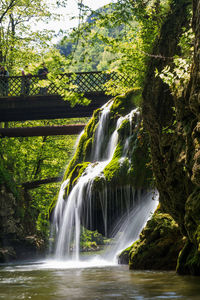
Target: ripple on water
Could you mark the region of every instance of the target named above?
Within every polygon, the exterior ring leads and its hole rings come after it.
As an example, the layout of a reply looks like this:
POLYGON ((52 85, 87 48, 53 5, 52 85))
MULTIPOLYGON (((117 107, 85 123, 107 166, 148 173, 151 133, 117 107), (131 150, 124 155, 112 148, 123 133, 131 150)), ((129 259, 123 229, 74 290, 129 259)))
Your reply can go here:
POLYGON ((181 277, 172 272, 143 272, 129 271, 127 266, 108 265, 105 261, 94 258, 89 263, 83 261, 78 263, 70 262, 41 261, 35 264, 10 265, 0 268, 0 300, 32 299, 33 300, 106 300, 110 299, 115 300, 125 300, 129 299, 140 300, 158 300, 167 299, 171 300, 175 299, 186 300, 199 300, 200 290, 199 280, 193 277, 181 277))

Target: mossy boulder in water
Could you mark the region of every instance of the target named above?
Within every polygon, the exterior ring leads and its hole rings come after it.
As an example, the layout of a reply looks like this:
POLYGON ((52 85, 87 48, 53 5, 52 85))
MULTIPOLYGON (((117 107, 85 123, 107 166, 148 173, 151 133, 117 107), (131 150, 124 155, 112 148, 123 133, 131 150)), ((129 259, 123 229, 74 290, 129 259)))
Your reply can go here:
POLYGON ((172 218, 167 214, 157 211, 153 216, 147 223, 146 227, 144 228, 140 235, 140 239, 137 241, 130 247, 120 254, 119 258, 119 262, 122 263, 127 262, 127 258, 129 259, 129 263, 130 269, 169 270, 175 270, 179 253, 182 248, 184 244, 184 240, 182 237, 178 226, 172 218))

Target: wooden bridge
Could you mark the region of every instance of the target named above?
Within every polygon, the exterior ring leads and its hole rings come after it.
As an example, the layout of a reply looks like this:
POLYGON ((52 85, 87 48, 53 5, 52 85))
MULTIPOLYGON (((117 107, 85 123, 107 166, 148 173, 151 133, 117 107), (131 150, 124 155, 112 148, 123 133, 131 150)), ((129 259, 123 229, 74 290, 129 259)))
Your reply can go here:
POLYGON ((0 77, 0 122, 32 120, 48 119, 67 118, 88 117, 92 115, 93 111, 108 101, 112 97, 105 94, 105 83, 111 79, 115 82, 127 81, 127 79, 116 73, 107 74, 102 72, 81 72, 77 73, 59 74, 54 82, 43 76, 20 76, 0 77), (76 105, 72 108, 69 102, 63 100, 62 95, 65 90, 81 94, 92 101, 88 106, 81 105, 76 105), (47 82, 47 86, 42 88, 45 79, 47 82))
MULTIPOLYGON (((0 122, 20 121, 31 120, 67 118, 73 118, 90 117, 95 109, 99 108, 104 104, 112 97, 105 94, 105 83, 112 79, 116 84, 120 81, 130 81, 130 78, 125 78, 116 73, 108 74, 101 72, 80 72, 75 74, 70 73, 66 74, 61 74, 55 79, 60 83, 52 82, 49 78, 46 87, 42 87, 42 83, 48 79, 42 76, 20 76, 0 77, 0 122), (62 99, 62 93, 70 87, 71 85, 71 91, 82 95, 92 101, 88 106, 78 105, 71 107, 69 102, 62 99)), ((0 128, 0 138, 9 137, 45 136, 54 135, 66 135, 79 134, 84 128, 85 124, 75 124, 71 125, 57 126, 30 127, 0 128)), ((25 190, 36 188, 42 184, 51 183, 61 181, 60 177, 42 179, 32 182, 26 182, 22 184, 25 190)))
MULTIPOLYGON (((74 73, 59 74, 54 81, 44 76, 20 76, 0 77, 0 122, 35 120, 48 119, 71 118, 79 118, 92 116, 93 111, 107 102, 112 96, 106 94, 105 84, 111 79, 116 85, 120 82, 130 82, 130 79, 116 73, 107 74, 103 72, 80 72, 74 73), (74 92, 85 97, 91 101, 89 105, 84 105, 78 104, 71 108, 70 101, 63 101, 62 94, 66 91, 72 93, 74 92), (43 86, 44 81, 46 86, 43 86)), ((55 126, 20 128, 0 128, 0 137, 15 137, 36 136, 65 135, 78 134, 84 129, 84 124, 78 124, 76 125, 55 126)))

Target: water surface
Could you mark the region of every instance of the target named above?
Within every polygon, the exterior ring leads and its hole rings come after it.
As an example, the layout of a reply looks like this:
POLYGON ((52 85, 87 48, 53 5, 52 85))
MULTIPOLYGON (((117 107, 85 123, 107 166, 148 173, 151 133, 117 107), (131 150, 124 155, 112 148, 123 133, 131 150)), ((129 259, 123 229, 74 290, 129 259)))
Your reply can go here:
POLYGON ((189 276, 179 276, 172 272, 129 271, 127 266, 110 265, 106 262, 92 260, 91 262, 55 262, 51 261, 21 264, 3 265, 0 268, 0 299, 13 300, 13 299, 54 300, 64 300, 82 299, 86 300, 133 299, 138 300, 149 299, 175 299, 196 300, 200 300, 200 278, 189 276))

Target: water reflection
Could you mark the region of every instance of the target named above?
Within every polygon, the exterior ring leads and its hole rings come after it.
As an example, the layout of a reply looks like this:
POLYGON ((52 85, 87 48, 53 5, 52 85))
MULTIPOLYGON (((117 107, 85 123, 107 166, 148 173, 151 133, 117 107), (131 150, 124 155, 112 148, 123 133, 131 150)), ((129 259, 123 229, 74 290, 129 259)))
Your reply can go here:
POLYGON ((168 299, 176 299, 195 300, 200 299, 200 279, 195 277, 189 276, 181 277, 172 272, 155 272, 129 271, 127 266, 106 266, 102 267, 98 266, 94 267, 90 266, 89 268, 85 266, 71 268, 61 267, 61 264, 53 267, 52 262, 44 263, 16 265, 2 266, 0 269, 0 299, 13 300, 13 299, 54 300, 70 300, 79 299, 90 300, 129 299, 141 300, 168 299))

